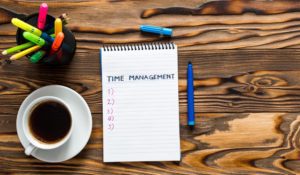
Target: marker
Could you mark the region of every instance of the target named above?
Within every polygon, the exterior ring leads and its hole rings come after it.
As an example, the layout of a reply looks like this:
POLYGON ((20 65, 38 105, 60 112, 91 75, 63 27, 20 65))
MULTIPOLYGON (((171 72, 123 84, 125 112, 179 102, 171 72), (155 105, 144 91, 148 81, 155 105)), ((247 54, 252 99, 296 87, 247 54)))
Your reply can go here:
POLYGON ((28 32, 24 32, 23 35, 23 37, 29 41, 30 41, 36 44, 36 45, 43 46, 46 44, 46 41, 40 37, 37 36, 33 34, 28 32))
MULTIPOLYGON (((23 21, 16 18, 13 18, 12 21, 13 24, 18 27, 25 31, 30 32, 28 33, 32 33, 42 38, 46 41, 51 44, 54 42, 54 38, 48 35, 47 33, 43 32, 40 30, 36 28, 31 25, 24 22, 23 21)), ((71 48, 67 45, 63 43, 62 46, 65 51, 70 52, 71 52, 71 48)))
POLYGON ((14 55, 10 57, 10 60, 16 60, 21 58, 26 55, 38 50, 42 47, 40 46, 36 45, 32 47, 25 50, 14 55))
POLYGON ((56 18, 55 21, 55 27, 54 25, 55 29, 55 36, 59 35, 57 34, 61 32, 62 32, 62 20, 60 18, 56 18))
POLYGON ((193 127, 194 127, 195 123, 194 108, 194 85, 193 80, 194 82, 193 74, 193 70, 192 63, 190 62, 188 63, 187 74, 187 91, 188 109, 188 126, 193 127))
POLYGON ((42 38, 47 41, 51 43, 55 40, 47 34, 48 33, 43 32, 40 30, 31 25, 26 23, 23 21, 16 18, 12 18, 11 23, 12 21, 12 24, 22 29, 23 30, 33 34, 42 38))
POLYGON ((43 30, 45 26, 46 22, 47 15, 48 11, 48 5, 46 3, 42 3, 40 6, 38 18, 38 22, 37 25, 40 30, 43 30))
MULTIPOLYGON (((70 19, 66 13, 64 13, 58 17, 62 20, 62 24, 64 25, 69 24, 67 23, 71 20, 70 19)), ((45 30, 47 34, 51 34, 55 33, 53 25, 54 24, 50 25, 50 24, 46 26, 45 30)))
POLYGON ((46 52, 47 51, 41 50, 33 54, 30 58, 30 62, 33 63, 37 63, 38 62, 45 56, 46 52))
POLYGON ((12 18, 11 22, 13 22, 11 23, 17 27, 21 28, 23 30, 34 34, 38 36, 41 36, 42 35, 42 31, 36 28, 29 24, 28 24, 23 21, 16 18, 12 18))
POLYGON ((13 53, 26 49, 35 45, 35 44, 31 42, 27 42, 27 43, 22 44, 8 49, 3 51, 2 54, 5 55, 13 53))
POLYGON ((141 25, 140 28, 141 31, 144 32, 156 34, 158 34, 162 36, 167 36, 171 37, 173 32, 173 30, 169 28, 165 28, 157 26, 145 25, 141 25))
POLYGON ((64 39, 64 35, 61 31, 60 34, 59 32, 55 38, 54 42, 52 43, 51 52, 50 53, 56 52, 60 47, 61 46, 64 39))
POLYGON ((54 38, 53 38, 46 33, 44 32, 43 31, 40 37, 44 39, 46 41, 50 43, 52 43, 54 40, 54 38))

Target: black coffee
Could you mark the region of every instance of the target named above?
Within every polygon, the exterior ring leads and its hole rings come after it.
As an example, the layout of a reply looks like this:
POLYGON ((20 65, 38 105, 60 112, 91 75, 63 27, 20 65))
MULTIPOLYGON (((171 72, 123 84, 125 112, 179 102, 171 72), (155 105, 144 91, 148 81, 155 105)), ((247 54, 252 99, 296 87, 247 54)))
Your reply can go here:
POLYGON ((64 138, 68 133, 71 127, 71 115, 66 107, 60 103, 53 101, 47 101, 38 105, 32 112, 29 119, 29 124, 31 132, 35 138, 36 138, 42 142, 47 143, 53 143, 58 142, 64 138))

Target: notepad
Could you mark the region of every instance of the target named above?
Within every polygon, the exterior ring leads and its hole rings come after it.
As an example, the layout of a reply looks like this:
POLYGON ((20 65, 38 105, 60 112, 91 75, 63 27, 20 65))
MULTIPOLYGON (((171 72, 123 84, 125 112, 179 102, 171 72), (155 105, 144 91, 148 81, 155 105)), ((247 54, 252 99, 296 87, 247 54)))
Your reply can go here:
POLYGON ((180 161, 179 111, 178 88, 178 66, 177 45, 170 43, 127 45, 112 46, 106 47, 100 49, 100 60, 102 76, 103 114, 103 146, 104 162, 151 161, 180 161))

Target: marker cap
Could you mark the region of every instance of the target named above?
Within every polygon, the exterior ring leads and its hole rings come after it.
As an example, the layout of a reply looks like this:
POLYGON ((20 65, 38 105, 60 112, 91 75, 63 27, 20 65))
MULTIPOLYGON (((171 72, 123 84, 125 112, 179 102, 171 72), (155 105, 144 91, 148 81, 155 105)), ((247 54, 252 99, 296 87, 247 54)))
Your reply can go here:
POLYGON ((163 35, 168 36, 172 36, 173 32, 173 30, 169 28, 163 28, 163 35))
POLYGON ((144 32, 152 33, 166 36, 172 36, 173 30, 169 28, 165 28, 157 26, 145 25, 141 25, 140 28, 141 31, 144 32))

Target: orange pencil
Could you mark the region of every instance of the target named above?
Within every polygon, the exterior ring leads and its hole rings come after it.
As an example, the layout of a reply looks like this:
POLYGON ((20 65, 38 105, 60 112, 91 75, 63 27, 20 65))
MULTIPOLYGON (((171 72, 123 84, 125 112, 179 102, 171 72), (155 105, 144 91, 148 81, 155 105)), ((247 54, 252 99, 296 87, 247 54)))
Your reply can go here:
POLYGON ((58 36, 55 36, 54 42, 52 44, 51 50, 50 54, 52 54, 57 51, 58 51, 58 50, 62 44, 62 43, 64 39, 64 34, 61 32, 60 32, 56 35, 58 36))

